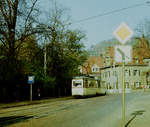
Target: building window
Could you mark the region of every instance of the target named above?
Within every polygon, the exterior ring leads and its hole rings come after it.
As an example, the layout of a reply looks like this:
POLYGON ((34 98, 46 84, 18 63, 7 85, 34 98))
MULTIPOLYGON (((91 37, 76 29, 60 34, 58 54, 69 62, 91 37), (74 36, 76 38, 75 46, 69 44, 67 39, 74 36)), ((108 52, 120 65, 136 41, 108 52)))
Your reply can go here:
POLYGON ((141 88, 141 82, 134 82, 135 89, 136 88, 141 88))
POLYGON ((91 70, 93 71, 91 72, 99 72, 99 66, 98 66, 95 64, 93 65, 91 70))
POLYGON ((93 68, 92 72, 95 72, 95 68, 93 68))
POLYGON ((117 72, 115 71, 113 71, 113 76, 117 76, 117 72))
POLYGON ((109 84, 111 83, 107 83, 107 89, 113 89, 113 87, 109 84))
POLYGON ((125 88, 129 88, 129 82, 125 82, 125 88))
POLYGON ((140 62, 137 60, 134 62, 137 64, 140 62))
POLYGON ((118 83, 116 83, 116 89, 118 89, 118 83))
POLYGON ((134 70, 133 73, 134 76, 140 76, 140 70, 134 70))
POLYGON ((101 74, 103 75, 103 78, 105 78, 105 73, 101 74))
POLYGON ((125 76, 127 76, 125 77, 130 76, 130 70, 125 70, 125 76))
POLYGON ((115 76, 115 71, 113 71, 113 76, 115 76))
POLYGON ((98 72, 98 68, 96 68, 96 72, 98 72))
POLYGON ((133 75, 136 76, 140 76, 140 70, 133 70, 133 75))
POLYGON ((110 77, 110 71, 108 71, 108 77, 110 77))
POLYGON ((105 78, 107 78, 107 72, 105 72, 105 78))
POLYGON ((115 76, 117 76, 117 71, 115 71, 115 76))
POLYGON ((134 76, 138 75, 137 74, 137 70, 134 70, 133 73, 134 76))
POLYGON ((88 88, 88 80, 85 80, 84 87, 84 88, 88 88))
POLYGON ((99 72, 99 68, 92 68, 92 72, 99 72))

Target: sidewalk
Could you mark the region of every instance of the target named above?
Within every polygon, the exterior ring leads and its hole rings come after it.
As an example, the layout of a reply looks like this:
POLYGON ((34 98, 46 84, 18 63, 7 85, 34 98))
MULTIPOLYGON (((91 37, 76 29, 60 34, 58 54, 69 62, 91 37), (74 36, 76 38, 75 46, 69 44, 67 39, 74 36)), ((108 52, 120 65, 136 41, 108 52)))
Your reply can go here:
POLYGON ((126 107, 126 127, 150 127, 150 96, 149 91, 145 92, 141 92, 141 94, 138 93, 139 91, 137 93, 137 98, 135 98, 131 101, 133 102, 128 103, 128 105, 126 107), (143 97, 140 97, 141 96, 143 97))
POLYGON ((67 100, 72 98, 70 95, 69 97, 65 97, 55 98, 50 98, 46 99, 34 100, 32 102, 30 101, 24 101, 18 102, 4 103, 0 103, 0 109, 9 108, 22 106, 33 105, 37 104, 46 103, 52 102, 59 101, 67 100))

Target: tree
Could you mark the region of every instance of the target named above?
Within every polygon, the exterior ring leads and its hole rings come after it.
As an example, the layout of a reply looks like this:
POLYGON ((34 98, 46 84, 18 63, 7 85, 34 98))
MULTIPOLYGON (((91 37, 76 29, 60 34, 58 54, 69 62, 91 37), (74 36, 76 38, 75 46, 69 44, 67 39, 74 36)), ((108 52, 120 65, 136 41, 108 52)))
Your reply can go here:
POLYGON ((81 31, 77 30, 72 30, 68 29, 68 18, 64 19, 64 9, 59 9, 55 2, 54 9, 49 18, 49 22, 46 24, 38 22, 39 21, 34 18, 38 16, 39 12, 38 8, 36 6, 38 0, 0 0, 0 53, 1 53, 0 57, 0 61, 2 64, 0 67, 0 82, 6 82, 1 84, 5 84, 4 86, 0 85, 0 95, 6 91, 5 95, 7 95, 13 98, 13 94, 17 95, 17 91, 24 85, 21 84, 27 84, 27 75, 35 75, 37 85, 38 84, 52 84, 56 84, 56 88, 65 87, 64 83, 71 85, 70 80, 72 76, 78 73, 78 67, 85 59, 85 52, 83 48, 83 44, 80 42, 86 37, 81 31), (44 45, 38 45, 37 34, 47 38, 48 44, 46 45, 47 51, 47 75, 44 74, 43 65, 43 55, 44 45), (56 83, 53 82, 56 81, 56 83))
POLYGON ((142 64, 143 64, 144 61, 142 61, 146 58, 150 58, 150 48, 148 40, 146 39, 144 35, 140 38, 139 36, 137 39, 138 40, 137 43, 136 42, 133 48, 133 57, 137 59, 138 59, 139 63, 142 64))
MULTIPOLYGON (((0 63, 1 61, 0 71, 0 81, 2 92, 0 93, 4 93, 4 97, 6 95, 7 97, 5 98, 2 96, 5 99, 12 98, 15 96, 17 96, 17 92, 21 85, 26 83, 26 79, 25 74, 27 65, 24 61, 24 60, 19 58, 20 52, 20 48, 21 50, 23 45, 24 47, 24 43, 27 39, 28 38, 37 33, 41 33, 42 31, 41 29, 37 28, 38 24, 41 24, 38 22, 38 18, 34 19, 40 14, 36 5, 38 0, 0 0, 0 48, 1 56, 0 63)), ((33 41, 28 42, 33 44, 33 41)))
POLYGON ((38 11, 36 7, 37 0, 0 0, 0 42, 1 42, 3 46, 3 50, 5 55, 7 59, 6 64, 7 62, 8 73, 11 74, 11 77, 7 76, 8 80, 13 79, 14 79, 15 73, 19 68, 16 66, 19 66, 18 55, 18 48, 20 48, 23 44, 24 40, 28 37, 36 33, 38 33, 42 31, 40 30, 35 27, 33 27, 34 24, 38 24, 34 17, 38 15, 38 11))
POLYGON ((138 36, 142 36, 143 35, 148 39, 150 39, 150 20, 148 18, 146 19, 142 22, 139 24, 138 25, 136 29, 136 32, 138 36))
POLYGON ((82 64, 83 61, 84 63, 85 58, 84 47, 81 41, 83 41, 86 35, 79 30, 72 30, 68 29, 68 24, 69 26, 68 19, 64 19, 63 13, 64 15, 64 10, 57 7, 56 2, 54 6, 55 8, 50 12, 54 12, 50 15, 48 26, 49 32, 46 36, 48 37, 49 44, 48 42, 47 46, 47 74, 50 76, 55 77, 57 91, 59 96, 59 88, 65 89, 66 88, 71 88, 71 82, 72 76, 79 74, 78 70, 78 66, 82 64))

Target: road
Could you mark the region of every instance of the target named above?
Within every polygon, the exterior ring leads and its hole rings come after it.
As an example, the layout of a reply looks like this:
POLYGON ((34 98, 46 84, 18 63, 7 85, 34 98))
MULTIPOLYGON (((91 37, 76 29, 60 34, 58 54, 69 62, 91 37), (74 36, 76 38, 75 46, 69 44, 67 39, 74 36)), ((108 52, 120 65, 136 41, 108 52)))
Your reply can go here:
MULTIPOLYGON (((121 96, 120 94, 118 95, 110 95, 102 96, 80 99, 69 98, 69 99, 51 102, 44 103, 40 104, 24 106, 11 108, 3 109, 0 110, 0 121, 1 127, 3 126, 14 127, 121 127, 121 115, 122 117, 121 110, 122 112, 121 106, 122 102, 121 101, 121 96)), ((135 92, 126 95, 126 126, 129 127, 149 127, 150 125, 149 119, 150 113, 150 103, 149 101, 150 97, 150 93, 148 92, 135 92)))

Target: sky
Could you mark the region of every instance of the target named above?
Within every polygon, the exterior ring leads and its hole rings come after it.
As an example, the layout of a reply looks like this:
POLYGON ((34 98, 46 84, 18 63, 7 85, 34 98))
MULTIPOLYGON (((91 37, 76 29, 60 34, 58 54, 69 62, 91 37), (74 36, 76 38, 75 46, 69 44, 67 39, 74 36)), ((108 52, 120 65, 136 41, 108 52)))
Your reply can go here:
MULTIPOLYGON (((140 4, 145 2, 145 3, 149 0, 57 0, 57 3, 61 5, 61 6, 69 9, 69 13, 68 13, 71 17, 73 23, 70 27, 73 29, 80 29, 85 32, 87 38, 84 43, 85 47, 88 48, 97 43, 101 41, 108 40, 114 38, 113 34, 112 34, 115 29, 123 22, 127 22, 125 23, 136 33, 135 29, 137 28, 138 24, 142 23, 146 18, 150 20, 150 4, 128 9, 120 12, 114 13, 108 15, 102 16, 81 22, 75 22, 92 16, 93 16, 113 11, 119 9, 129 7, 133 5, 140 4)), ((50 1, 52 0, 42 0, 41 7, 47 10, 50 8, 50 1)))

